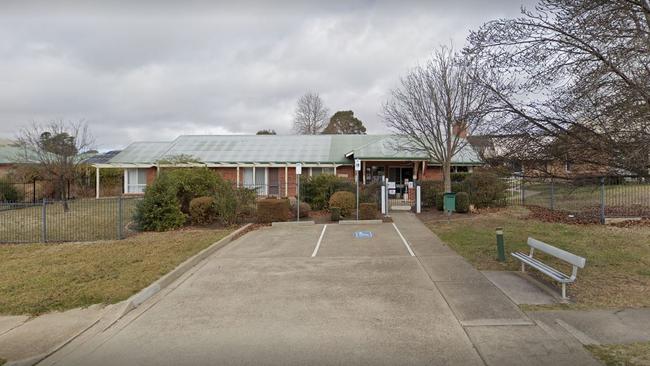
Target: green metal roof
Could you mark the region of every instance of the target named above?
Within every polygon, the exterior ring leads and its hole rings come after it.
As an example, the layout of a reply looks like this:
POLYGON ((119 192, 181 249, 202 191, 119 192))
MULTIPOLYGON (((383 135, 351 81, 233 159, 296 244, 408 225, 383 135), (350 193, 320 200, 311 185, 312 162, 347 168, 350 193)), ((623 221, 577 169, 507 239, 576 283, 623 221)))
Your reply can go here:
POLYGON ((35 154, 27 154, 27 161, 25 161, 26 155, 24 149, 16 145, 13 141, 5 139, 0 139, 0 164, 12 164, 18 162, 35 162, 35 154))
MULTIPOLYGON (((424 152, 418 151, 412 147, 407 138, 397 136, 387 135, 377 141, 374 141, 350 151, 349 154, 355 158, 366 160, 427 160, 428 156, 424 152)), ((480 164, 481 160, 476 151, 472 148, 470 144, 466 143, 461 151, 453 157, 452 164, 480 164)))
MULTIPOLYGON (((426 160, 426 157, 400 149, 396 136, 388 135, 183 135, 170 142, 135 142, 111 159, 109 164, 154 164, 158 161, 181 155, 190 156, 204 163, 210 164, 259 163, 322 163, 349 164, 352 158, 383 160, 426 160)), ((457 163, 480 163, 477 153, 468 145, 457 158, 457 163)))

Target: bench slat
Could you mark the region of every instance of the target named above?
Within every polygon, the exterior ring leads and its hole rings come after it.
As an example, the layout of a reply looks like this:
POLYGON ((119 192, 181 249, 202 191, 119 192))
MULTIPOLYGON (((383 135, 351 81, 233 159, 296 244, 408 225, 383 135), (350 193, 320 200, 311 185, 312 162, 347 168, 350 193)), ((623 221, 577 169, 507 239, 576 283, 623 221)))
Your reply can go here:
POLYGON ((531 247, 546 253, 569 263, 580 268, 584 268, 586 261, 586 259, 569 252, 563 250, 555 247, 533 238, 529 236, 527 244, 531 247))
POLYGON ((512 253, 512 256, 530 266, 534 268, 560 282, 567 283, 573 282, 569 276, 546 264, 540 261, 530 257, 523 253, 512 253))

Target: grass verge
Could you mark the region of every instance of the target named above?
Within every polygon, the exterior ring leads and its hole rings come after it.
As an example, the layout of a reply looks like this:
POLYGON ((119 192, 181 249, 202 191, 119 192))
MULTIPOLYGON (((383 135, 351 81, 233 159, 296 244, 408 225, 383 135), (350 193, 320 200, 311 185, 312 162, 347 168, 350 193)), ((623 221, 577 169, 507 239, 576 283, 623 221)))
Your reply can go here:
MULTIPOLYGON (((577 303, 566 305, 561 308, 599 308, 650 307, 650 227, 621 228, 601 225, 573 225, 543 222, 526 219, 528 211, 519 207, 506 210, 474 216, 470 219, 463 219, 452 222, 427 220, 426 216, 422 216, 426 225, 457 252, 466 258, 480 270, 517 270, 520 264, 509 255, 512 251, 529 251, 525 243, 528 235, 586 258, 587 262, 586 267, 578 272, 577 282, 569 286, 569 294, 577 303), (504 227, 507 259, 505 263, 496 262, 495 227, 504 227)), ((543 260, 570 273, 570 268, 558 261, 542 256, 543 260)), ((530 274, 537 275, 536 271, 531 269, 530 274)))
POLYGON ((585 346, 588 350, 608 366, 645 366, 650 365, 650 342, 642 342, 640 343, 636 343, 616 345, 585 346))
POLYGON ((114 303, 124 300, 171 270, 188 258, 222 238, 232 231, 228 229, 216 230, 190 228, 176 231, 157 233, 152 232, 140 233, 123 240, 85 243, 37 244, 22 244, 0 245, 0 262, 2 266, 0 273, 0 314, 27 314, 36 315, 54 310, 63 310, 100 303, 114 303))

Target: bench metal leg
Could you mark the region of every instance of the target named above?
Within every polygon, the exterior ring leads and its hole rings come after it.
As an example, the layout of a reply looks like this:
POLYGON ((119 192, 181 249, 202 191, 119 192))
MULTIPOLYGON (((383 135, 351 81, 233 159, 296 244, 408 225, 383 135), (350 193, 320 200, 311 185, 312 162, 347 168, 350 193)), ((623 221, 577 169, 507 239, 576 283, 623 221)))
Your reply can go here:
POLYGON ((562 283, 562 299, 567 299, 566 294, 566 283, 562 283))

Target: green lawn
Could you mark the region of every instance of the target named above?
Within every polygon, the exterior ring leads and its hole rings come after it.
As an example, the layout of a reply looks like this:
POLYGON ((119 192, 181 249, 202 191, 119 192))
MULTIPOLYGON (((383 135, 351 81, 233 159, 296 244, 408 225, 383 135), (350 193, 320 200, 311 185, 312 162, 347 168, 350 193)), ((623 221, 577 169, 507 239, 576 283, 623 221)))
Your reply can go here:
MULTIPOLYGON (((479 215, 449 223, 445 221, 436 222, 427 220, 427 216, 421 216, 427 225, 456 251, 482 270, 517 270, 520 264, 508 255, 512 251, 529 251, 525 243, 528 235, 587 258, 586 268, 579 271, 577 283, 569 286, 568 293, 577 302, 568 307, 580 308, 650 307, 650 228, 621 228, 599 225, 573 225, 549 223, 525 219, 528 210, 512 208, 504 211, 479 215), (495 227, 503 227, 508 258, 504 265, 496 260, 495 227)), ((571 270, 550 258, 545 260, 567 271, 571 270)))
POLYGON ((117 241, 101 241, 89 243, 31 244, 8 244, 0 245, 0 261, 2 268, 0 272, 0 314, 38 314, 54 310, 64 310, 99 303, 115 303, 127 298, 171 270, 191 256, 227 235, 233 230, 185 229, 169 232, 156 233, 150 232, 136 234, 126 239, 117 241))
POLYGON ((650 342, 642 342, 638 343, 615 345, 587 346, 586 348, 592 352, 595 356, 601 360, 608 366, 645 366, 650 365, 650 342))
MULTIPOLYGON (((550 207, 551 203, 551 193, 553 193, 553 204, 556 209, 571 211, 578 211, 595 207, 599 207, 601 198, 601 190, 599 185, 577 186, 573 186, 565 184, 556 183, 551 191, 551 184, 538 184, 526 186, 527 195, 525 204, 530 205, 536 205, 544 207, 550 207)), ((650 184, 623 184, 619 185, 605 185, 605 199, 606 207, 619 206, 628 207, 634 205, 642 206, 647 208, 650 207, 650 184)))
MULTIPOLYGON (((45 208, 47 236, 47 241, 87 241, 113 239, 117 238, 118 226, 118 216, 119 208, 117 198, 107 199, 81 199, 69 201, 69 212, 64 212, 63 205, 59 203, 47 204, 45 208)), ((43 226, 42 214, 43 210, 42 205, 0 211, 0 242, 40 242, 43 226)), ((130 222, 138 200, 133 198, 126 198, 122 200, 123 225, 127 226, 130 222)))

